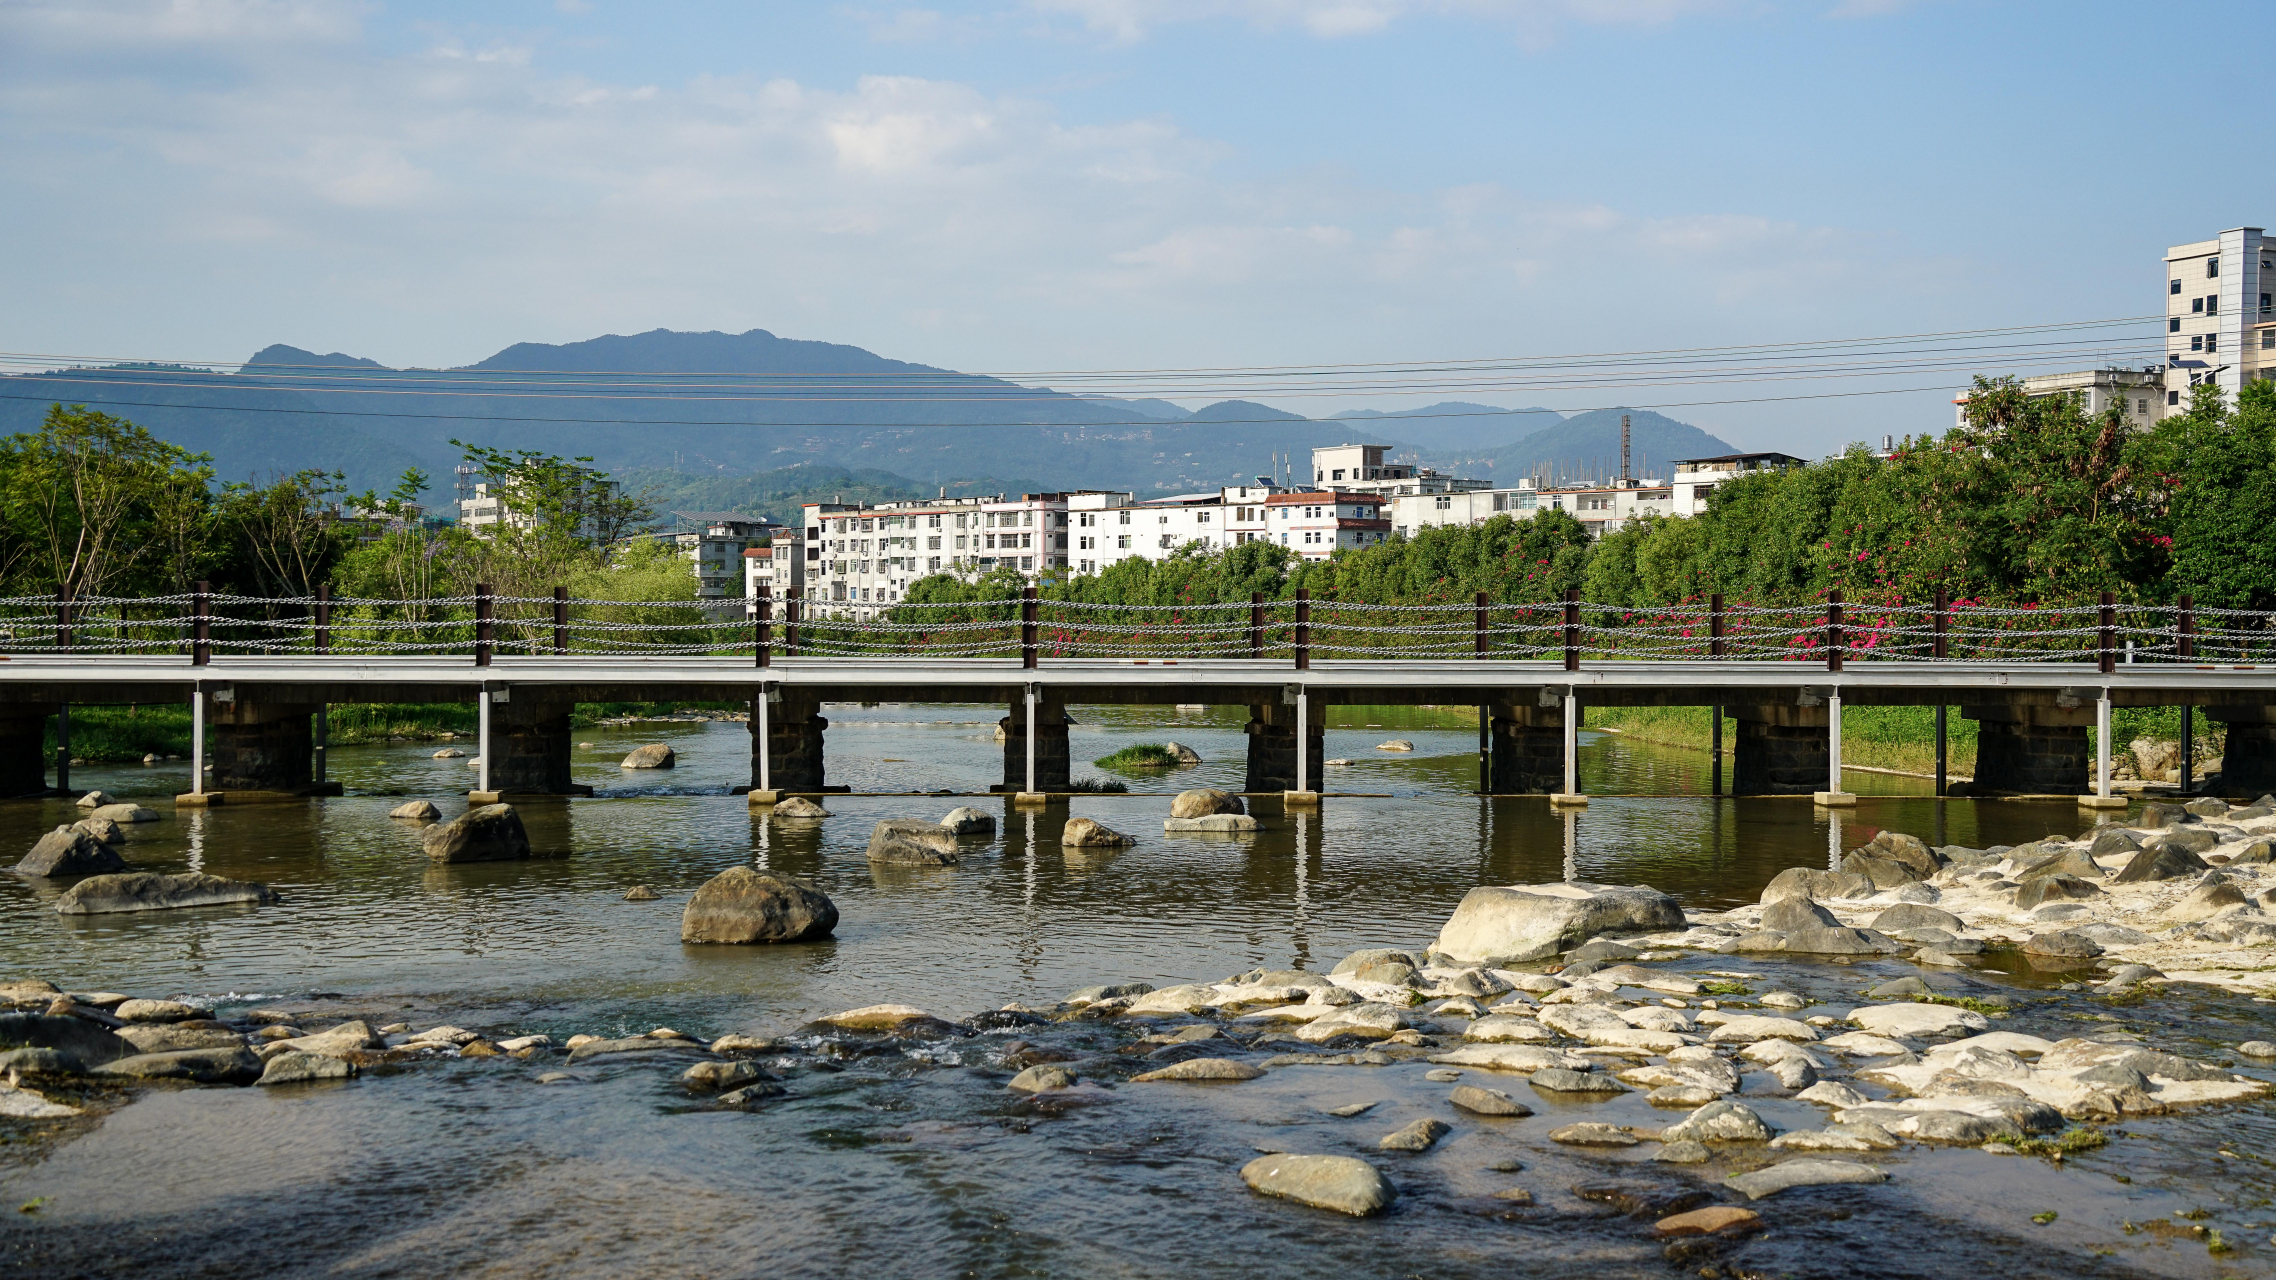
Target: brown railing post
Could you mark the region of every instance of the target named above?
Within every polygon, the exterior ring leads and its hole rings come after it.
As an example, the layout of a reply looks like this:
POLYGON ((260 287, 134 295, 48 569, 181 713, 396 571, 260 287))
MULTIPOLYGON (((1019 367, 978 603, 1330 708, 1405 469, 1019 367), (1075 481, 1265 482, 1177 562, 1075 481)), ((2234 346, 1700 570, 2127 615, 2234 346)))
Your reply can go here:
POLYGON ((771 665, 772 600, 770 587, 762 584, 756 587, 755 616, 755 666, 763 668, 771 665))
POLYGON ((1826 616, 1827 670, 1837 673, 1843 669, 1843 653, 1845 644, 1843 623, 1842 594, 1837 588, 1829 593, 1826 616))
POLYGON ((783 652, 785 657, 796 656, 798 641, 798 627, 800 612, 800 601, 795 595, 785 601, 784 639, 783 652))
POLYGON ((73 647, 71 595, 67 586, 56 591, 56 645, 59 650, 67 650, 73 647))
MULTIPOLYGON (((1311 622, 1311 605, 1310 594, 1307 589, 1298 589, 1296 593, 1294 641, 1294 667, 1298 670, 1308 670, 1310 665, 1311 622)), ((1300 742, 1297 749, 1304 750, 1306 745, 1300 742)))
POLYGON ((318 584, 315 588, 313 647, 318 654, 329 653, 331 637, 331 618, 332 602, 328 585, 318 584))
POLYGON ((193 601, 192 659, 194 666, 210 665, 211 650, 210 619, 210 582, 200 580, 194 584, 193 601))
POLYGON ((2177 640, 2178 656, 2185 659, 2195 657, 2195 626, 2193 594, 2184 594, 2179 597, 2178 635, 2177 640))
POLYGON ((1488 655, 1490 647, 1488 596, 1487 592, 1481 591, 1475 594, 1474 633, 1474 649, 1477 657, 1483 658, 1488 655))
MULTIPOLYGON (((2193 785, 2194 763, 2194 704, 2184 704, 2181 709, 2180 756, 2180 784, 2183 794, 2187 794, 2193 785)), ((2185 660, 2195 657, 2195 623, 2193 594, 2184 594, 2179 597, 2178 635, 2177 640, 2178 656, 2185 660)))
POLYGON ((1021 640, 1022 666, 1025 670, 1038 667, 1038 619, 1039 615, 1037 589, 1033 584, 1023 587, 1021 609, 1021 640))
POLYGON ((1264 595, 1260 592, 1252 592, 1250 599, 1250 617, 1248 631, 1248 641, 1251 659, 1261 659, 1264 655, 1264 636, 1265 616, 1264 595))
POLYGON ((2100 592, 2098 631, 2099 653, 2099 671, 2105 674, 2113 673, 2116 664, 2115 645, 2115 619, 2114 594, 2109 591, 2100 592))
POLYGON ((1719 593, 1710 595, 1709 612, 1710 640, 1710 657, 1717 658, 1725 657, 1725 616, 1724 596, 1719 593))
POLYGON ((494 605, 491 586, 485 583, 475 585, 476 627, 475 666, 487 667, 492 665, 494 638, 494 605))
POLYGON ((1940 661, 1949 657, 1948 646, 1950 599, 1948 591, 1940 589, 1934 594, 1932 657, 1940 661))
POLYGON ((1564 632, 1564 669, 1569 672, 1579 671, 1580 658, 1579 640, 1580 622, 1579 593, 1577 589, 1568 589, 1565 593, 1563 628, 1564 632))
POLYGON ((554 654, 563 655, 568 652, 569 590, 564 586, 556 586, 553 590, 552 645, 554 654))

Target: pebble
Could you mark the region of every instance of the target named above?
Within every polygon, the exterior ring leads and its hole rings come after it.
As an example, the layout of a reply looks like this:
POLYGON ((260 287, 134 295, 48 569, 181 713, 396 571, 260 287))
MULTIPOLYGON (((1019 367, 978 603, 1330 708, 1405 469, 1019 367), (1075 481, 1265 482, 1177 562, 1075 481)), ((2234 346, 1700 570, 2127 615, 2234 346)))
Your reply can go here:
POLYGON ((1167 1081, 1236 1082, 1256 1079, 1266 1074, 1263 1069, 1248 1063, 1222 1058, 1196 1058, 1130 1077, 1132 1083, 1167 1081))
POLYGON ((1434 1118, 1422 1118, 1414 1121, 1379 1140, 1377 1146, 1381 1150, 1416 1152, 1428 1151, 1441 1137, 1452 1131, 1450 1126, 1434 1118))
POLYGON ((1531 1205, 1535 1203, 1534 1194, 1528 1189, 1521 1187, 1512 1187, 1493 1193, 1493 1198, 1515 1205, 1531 1205))
POLYGON ((2276 1058, 2276 1043, 2255 1040, 2244 1042, 2237 1046, 2237 1052, 2248 1057, 2263 1058, 2276 1058))
POLYGON ((1426 1072, 1424 1078, 1429 1081, 1443 1083, 1458 1080, 1462 1073, 1458 1070, 1438 1068, 1426 1072))
POLYGON ((1509 1117, 1527 1117, 1533 1114, 1531 1109, 1502 1090, 1465 1085, 1454 1088, 1449 1097, 1449 1103, 1456 1108, 1479 1115, 1509 1117))
POLYGON ((628 889, 624 896, 625 901, 653 901, 658 899, 659 895, 646 885, 634 885, 628 889))
POLYGON ((1739 1207, 1718 1205, 1693 1210, 1660 1219, 1655 1225, 1654 1231, 1663 1236, 1718 1234, 1734 1235, 1763 1228, 1762 1219, 1755 1212, 1739 1207))
POLYGON ((1696 1140, 1682 1139, 1665 1145, 1652 1157, 1655 1161, 1679 1164, 1692 1164, 1705 1163, 1713 1157, 1710 1149, 1696 1140))
POLYGON ((1620 1127, 1600 1122, 1580 1122, 1551 1130, 1547 1137, 1552 1141, 1567 1145, 1590 1146, 1625 1147, 1637 1145, 1638 1139, 1620 1127))
POLYGON ((1007 1087, 1013 1091, 1031 1094, 1062 1090, 1074 1087, 1079 1079, 1075 1072, 1056 1064, 1041 1064, 1026 1068, 1009 1081, 1007 1087))
POLYGON ((1792 1160, 1724 1179, 1726 1185, 1755 1201, 1791 1188, 1824 1185, 1853 1184, 1875 1184, 1887 1181, 1887 1174, 1876 1167, 1847 1161, 1805 1158, 1792 1160))
POLYGON ((1361 1115, 1377 1106, 1378 1102, 1369 1102, 1349 1104, 1326 1110, 1325 1114, 1339 1118, 1349 1118, 1361 1115))

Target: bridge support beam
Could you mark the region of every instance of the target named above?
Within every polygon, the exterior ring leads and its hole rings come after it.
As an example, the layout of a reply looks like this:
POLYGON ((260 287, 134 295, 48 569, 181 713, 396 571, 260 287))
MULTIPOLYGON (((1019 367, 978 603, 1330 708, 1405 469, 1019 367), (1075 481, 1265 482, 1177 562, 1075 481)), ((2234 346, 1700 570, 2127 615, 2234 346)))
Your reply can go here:
POLYGON ((2222 758, 2221 789, 2228 794, 2241 795, 2276 792, 2276 706, 2215 706, 2203 708, 2208 718, 2222 723, 2226 731, 2226 744, 2222 758))
POLYGON ((593 788, 571 782, 571 766, 574 737, 571 718, 575 703, 573 695, 531 686, 514 686, 504 702, 493 701, 490 707, 489 780, 491 792, 502 795, 590 795, 593 788))
MULTIPOLYGON (((1252 706, 1252 718, 1247 725, 1248 743, 1245 791, 1280 794, 1299 789, 1296 749, 1298 734, 1298 707, 1291 703, 1252 706)), ((1307 753, 1305 780, 1310 790, 1321 789, 1324 766, 1324 725, 1316 704, 1304 727, 1307 753)))
POLYGON ((318 706, 306 703, 269 703, 242 699, 213 703, 208 710, 209 757, 213 767, 208 789, 219 791, 263 791, 296 792, 312 787, 314 740, 312 718, 318 706))
POLYGON ((1562 707, 1544 707, 1528 704, 1498 703, 1491 706, 1491 744, 1489 790, 1497 794, 1555 794, 1563 791, 1563 751, 1564 713, 1562 707))
POLYGON ((48 792, 47 774, 48 760, 44 748, 46 720, 57 708, 41 704, 8 704, 0 707, 0 799, 42 795, 48 792))
MULTIPOLYGON (((1064 699, 1046 688, 1035 705, 1034 790, 1041 793, 1066 792, 1071 782, 1071 754, 1068 732, 1069 721, 1064 699)), ((1028 707, 1024 697, 1010 704, 1008 715, 999 721, 1003 745, 1003 783, 994 790, 1015 795, 1028 792, 1028 707)))
POLYGON ((2096 713, 2092 706, 2071 707, 1993 704, 1962 707, 1962 716, 1978 721, 1977 761, 1970 793, 1980 795, 1996 793, 2077 796, 2090 791, 2090 760, 2089 729, 2096 713))
POLYGON ((1813 795, 1824 791, 1830 774, 1830 720, 1826 706, 1742 705, 1730 705, 1725 711, 1736 723, 1732 795, 1813 795))
POLYGON ((752 737, 752 785, 756 803, 771 803, 775 795, 819 792, 823 789, 825 764, 824 735, 829 723, 820 713, 819 698, 794 686, 775 685, 778 701, 767 704, 762 712, 755 699, 750 722, 752 737), (763 746, 768 754, 768 778, 772 794, 761 791, 759 753, 763 746))

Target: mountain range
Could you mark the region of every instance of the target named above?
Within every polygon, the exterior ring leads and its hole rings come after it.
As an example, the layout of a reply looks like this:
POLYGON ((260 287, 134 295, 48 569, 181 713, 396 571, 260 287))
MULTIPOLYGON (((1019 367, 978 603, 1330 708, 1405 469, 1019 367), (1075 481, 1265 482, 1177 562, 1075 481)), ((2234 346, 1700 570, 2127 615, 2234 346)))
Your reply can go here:
MULTIPOLYGON (((83 404, 131 419, 178 445, 211 455, 221 477, 244 480, 312 466, 346 472, 350 488, 387 487, 408 467, 426 470, 447 500, 457 441, 593 458, 598 466, 725 499, 762 472, 771 498, 796 477, 844 476, 912 490, 1119 488, 1146 494, 1200 490, 1270 474, 1303 475, 1312 447, 1349 442, 1383 443, 1446 470, 1510 481, 1543 466, 1571 475, 1618 465, 1618 410, 1575 415, 1456 402, 1403 411, 1353 410, 1318 420, 1250 401, 1226 400, 1191 411, 1165 400, 1084 396, 890 359, 855 346, 780 338, 766 331, 692 333, 661 330, 563 344, 517 343, 476 364, 448 370, 396 369, 363 357, 270 345, 233 373, 148 364, 66 369, 0 378, 0 431, 29 430, 54 402, 83 404)), ((1734 447, 1693 427, 1645 411, 1634 411, 1634 448, 1656 459, 1732 452, 1734 447)), ((702 510, 734 509, 734 502, 697 502, 702 510)))

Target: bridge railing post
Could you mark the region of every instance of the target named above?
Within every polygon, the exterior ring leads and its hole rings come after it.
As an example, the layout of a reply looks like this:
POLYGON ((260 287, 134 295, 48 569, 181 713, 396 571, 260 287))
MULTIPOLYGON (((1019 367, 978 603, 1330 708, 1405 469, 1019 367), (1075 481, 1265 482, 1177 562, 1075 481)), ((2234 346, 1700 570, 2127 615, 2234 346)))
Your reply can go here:
POLYGON ((1490 640, 1488 594, 1482 590, 1475 594, 1474 631, 1474 648, 1475 656, 1482 659, 1488 656, 1490 649, 1490 640))
POLYGON ((757 586, 754 608, 754 632, 755 666, 763 668, 771 665, 772 600, 770 587, 762 584, 757 586))
POLYGON ((320 655, 330 652, 332 603, 329 586, 325 584, 317 584, 314 589, 313 624, 312 640, 314 651, 320 655))
POLYGON ((2178 598, 2179 610, 2177 624, 2177 656, 2184 659, 2194 658, 2196 651, 2196 635, 2193 594, 2185 593, 2178 598))
POLYGON ((785 600, 784 636, 783 649, 784 657, 796 656, 798 645, 798 629, 801 607, 801 601, 795 595, 785 600))
MULTIPOLYGON (((1298 670, 1309 670, 1311 656, 1311 599, 1308 589, 1297 589, 1295 603, 1294 652, 1294 667, 1298 670)), ((1298 748, 1300 752, 1307 750, 1307 745, 1299 741, 1298 748)))
POLYGON ((1951 599, 1948 591, 1939 588, 1934 594, 1934 604, 1932 618, 1932 657, 1939 661, 1949 657, 1948 645, 1951 599))
POLYGON ((1039 665, 1038 642, 1038 624, 1039 612, 1037 588, 1031 584, 1023 587, 1021 601, 1021 660, 1023 669, 1034 669, 1039 665))
MULTIPOLYGON (((2179 781, 2183 795, 2187 794, 2193 785, 2194 763, 2194 705, 2184 704, 2181 710, 2179 781)), ((2196 657, 2196 633, 2193 594, 2185 593, 2178 598, 2177 643, 2178 656, 2185 662, 2196 657)))
POLYGON ((72 597, 68 586, 57 589, 56 595, 56 647, 60 650, 70 650, 73 646, 72 611, 72 597))
MULTIPOLYGON (((1710 705, 1711 737, 1711 794, 1720 797, 1723 792, 1723 710, 1722 704, 1710 705)), ((1725 656, 1725 639, 1724 596, 1720 593, 1712 593, 1709 600, 1709 637, 1711 658, 1720 659, 1725 656)))
POLYGON ((569 599, 567 586, 557 586, 553 588, 552 621, 552 648, 555 655, 565 655, 568 651, 569 599))
POLYGON ((2115 622, 2115 596, 2111 591, 2102 591, 2099 598, 2098 640, 2099 652, 2099 671, 2105 674, 2114 673, 2116 662, 2115 622))
POLYGON ((475 587, 476 634, 474 659, 476 667, 488 667, 492 665, 494 641, 494 602, 491 585, 479 582, 475 587))
POLYGON ((1719 593, 1710 594, 1709 607, 1709 626, 1710 658, 1720 658, 1725 656, 1725 597, 1719 593))
POLYGON ((1564 671, 1574 672, 1579 670, 1580 656, 1579 640, 1580 626, 1580 614, 1579 593, 1577 589, 1568 588, 1565 593, 1563 625, 1564 671))
POLYGON ((1262 659, 1264 655, 1265 610, 1264 597, 1261 592, 1252 592, 1250 598, 1250 614, 1248 630, 1248 644, 1251 659, 1262 659))
POLYGON ((193 666, 205 666, 211 663, 211 594, 209 582, 201 580, 195 583, 193 593, 192 658, 193 666))
POLYGON ((1842 593, 1837 589, 1829 593, 1826 611, 1826 631, 1827 671, 1840 672, 1843 668, 1845 640, 1844 635, 1842 593))

